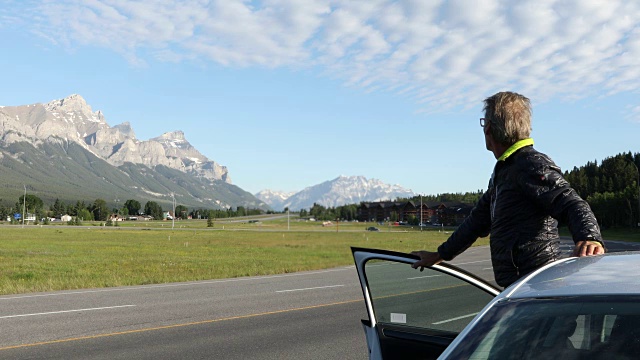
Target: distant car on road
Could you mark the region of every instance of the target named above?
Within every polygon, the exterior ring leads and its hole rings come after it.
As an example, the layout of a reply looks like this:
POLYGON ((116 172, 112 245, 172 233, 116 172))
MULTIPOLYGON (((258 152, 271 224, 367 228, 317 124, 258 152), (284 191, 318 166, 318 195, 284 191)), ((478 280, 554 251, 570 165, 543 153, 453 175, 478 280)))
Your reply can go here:
POLYGON ((640 269, 640 252, 614 253, 598 256, 565 258, 544 266, 503 290, 457 267, 444 263, 425 268, 423 272, 418 272, 409 265, 419 259, 414 255, 381 250, 352 248, 369 318, 363 323, 371 360, 394 359, 509 359, 517 360, 536 359, 638 359, 640 352, 640 276, 633 269, 640 269))
POLYGON ((378 231, 380 230, 376 227, 369 227, 365 230, 370 231, 378 231))

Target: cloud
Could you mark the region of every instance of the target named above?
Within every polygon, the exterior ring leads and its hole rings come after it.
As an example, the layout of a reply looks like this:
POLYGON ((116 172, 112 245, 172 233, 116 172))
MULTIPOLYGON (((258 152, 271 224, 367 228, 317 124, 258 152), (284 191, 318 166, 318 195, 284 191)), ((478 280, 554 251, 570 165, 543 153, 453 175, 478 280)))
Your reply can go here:
POLYGON ((427 111, 433 108, 451 107, 475 103, 496 90, 514 89, 540 101, 557 97, 576 98, 605 94, 609 96, 622 92, 637 91, 640 86, 640 2, 621 0, 527 0, 508 2, 493 0, 410 1, 288 0, 245 1, 233 0, 134 1, 129 0, 59 0, 35 2, 35 11, 25 13, 32 32, 67 48, 98 47, 114 50, 136 64, 151 60, 177 62, 195 60, 212 62, 231 67, 313 67, 350 85, 370 90, 383 89, 410 97, 427 111))

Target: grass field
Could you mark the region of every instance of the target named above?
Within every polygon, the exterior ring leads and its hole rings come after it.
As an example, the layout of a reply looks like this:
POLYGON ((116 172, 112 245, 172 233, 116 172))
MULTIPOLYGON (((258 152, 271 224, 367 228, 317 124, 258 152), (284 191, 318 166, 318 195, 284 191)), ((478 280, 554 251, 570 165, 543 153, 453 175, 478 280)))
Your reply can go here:
MULTIPOLYGON (((420 249, 433 250, 450 235, 451 229, 432 229, 424 232, 416 228, 391 226, 368 223, 334 223, 324 227, 322 223, 264 216, 257 222, 258 218, 217 220, 212 228, 207 227, 206 220, 139 222, 134 221, 119 223, 117 227, 104 227, 98 222, 86 222, 81 226, 8 225, 0 227, 0 294, 11 294, 69 289, 94 288, 162 283, 286 273, 352 265, 351 246, 408 252, 420 249), (379 232, 364 231, 369 226, 379 227, 379 232)), ((640 241, 640 232, 636 230, 609 230, 603 232, 605 239, 640 241)), ((476 245, 488 245, 488 238, 477 240, 476 245)), ((562 228, 562 235, 570 235, 562 228)))
MULTIPOLYGON (((100 227, 98 223, 86 223, 81 226, 2 226, 0 233, 0 294, 10 294, 68 289, 93 288, 213 279, 284 273, 352 265, 350 246, 387 249, 407 252, 420 249, 434 250, 449 234, 444 231, 420 231, 416 229, 380 226, 381 232, 370 232, 363 229, 374 224, 353 223, 335 224, 325 227, 320 223, 289 221, 285 218, 258 223, 238 222, 217 222, 213 228, 207 228, 204 220, 176 221, 173 230, 170 222, 128 222, 116 227, 100 227)), ((487 243, 487 239, 480 239, 478 245, 487 243)))

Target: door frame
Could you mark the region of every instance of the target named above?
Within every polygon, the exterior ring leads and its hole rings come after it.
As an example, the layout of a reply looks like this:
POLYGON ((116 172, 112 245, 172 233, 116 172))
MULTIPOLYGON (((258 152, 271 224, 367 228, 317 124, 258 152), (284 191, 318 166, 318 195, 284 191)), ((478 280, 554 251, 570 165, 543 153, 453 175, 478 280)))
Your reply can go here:
MULTIPOLYGON (((369 285, 364 269, 366 262, 373 259, 389 261, 408 264, 412 264, 421 259, 416 255, 386 250, 352 247, 351 249, 357 271, 367 310, 369 321, 363 320, 362 324, 364 329, 371 359, 382 359, 382 348, 380 342, 379 327, 375 315, 372 302, 369 285)), ((499 294, 502 290, 477 276, 455 266, 445 263, 441 263, 426 268, 432 269, 444 274, 455 277, 480 289, 495 297, 499 294)), ((445 348, 448 344, 446 342, 440 345, 445 348)))

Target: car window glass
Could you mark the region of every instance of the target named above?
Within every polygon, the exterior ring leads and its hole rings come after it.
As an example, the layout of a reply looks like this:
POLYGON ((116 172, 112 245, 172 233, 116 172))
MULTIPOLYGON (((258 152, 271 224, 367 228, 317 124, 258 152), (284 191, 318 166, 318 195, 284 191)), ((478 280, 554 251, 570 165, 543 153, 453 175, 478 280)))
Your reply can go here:
POLYGON ((451 275, 431 269, 426 269, 422 272, 411 268, 410 264, 376 260, 370 260, 365 265, 365 272, 374 310, 375 317, 377 322, 402 326, 408 326, 452 332, 460 332, 473 318, 481 309, 493 299, 493 295, 451 275))
POLYGON ((545 359, 555 357, 571 359, 637 359, 640 352, 640 305, 635 301, 617 301, 599 298, 593 301, 581 300, 577 302, 548 299, 539 299, 524 301, 505 301, 494 306, 468 335, 468 339, 452 352, 451 358, 524 360, 529 359, 545 359))

